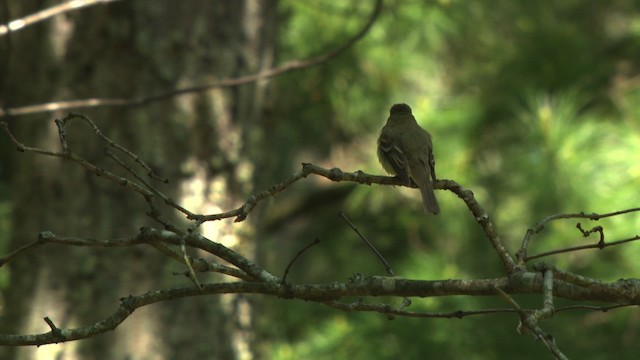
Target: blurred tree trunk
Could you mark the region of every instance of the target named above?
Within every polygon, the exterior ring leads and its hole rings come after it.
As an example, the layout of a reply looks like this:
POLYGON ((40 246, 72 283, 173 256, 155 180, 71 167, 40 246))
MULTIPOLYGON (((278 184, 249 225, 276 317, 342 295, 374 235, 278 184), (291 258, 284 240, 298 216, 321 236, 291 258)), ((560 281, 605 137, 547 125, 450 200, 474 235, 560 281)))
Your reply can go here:
MULTIPOLYGON (((58 17, 12 34, 11 63, 4 106, 15 106, 43 102, 94 97, 134 97, 150 95, 191 83, 201 83, 255 72, 272 65, 276 20, 276 1, 167 1, 145 2, 126 1, 89 8, 58 17)), ((252 190, 252 146, 261 139, 259 124, 266 88, 264 82, 230 89, 215 89, 202 94, 184 96, 135 109, 87 109, 79 111, 93 119, 107 136, 137 154, 172 183, 158 187, 195 213, 232 208, 252 190)), ((10 263, 10 284, 0 329, 4 333, 40 333, 50 331, 42 319, 47 315, 60 327, 85 326, 113 313, 120 297, 168 286, 189 284, 184 277, 171 274, 186 270, 149 247, 113 249, 73 248, 49 245, 34 250, 10 263)), ((1 348, 0 359, 54 358, 111 359, 222 359, 251 357, 251 308, 237 298, 200 297, 151 306, 138 310, 114 331, 88 340, 36 348, 1 348)), ((159 226, 144 215, 148 208, 140 196, 59 159, 15 152, 11 154, 13 204, 11 250, 37 238, 39 231, 52 230, 55 234, 101 239, 134 235, 142 225, 159 226)), ((58 151, 57 131, 52 120, 65 114, 41 114, 9 119, 11 129, 25 144, 58 151)), ((78 122, 69 129, 72 150, 98 165, 123 176, 128 175, 102 154, 105 147, 88 127, 78 122)), ((41 9, 42 1, 28 0, 8 3, 12 19, 41 9)), ((217 241, 225 241, 225 224, 204 225, 203 232, 217 241)), ((249 246, 243 239, 227 239, 239 246, 249 246)), ((170 210, 165 215, 175 221, 180 218, 170 210)))

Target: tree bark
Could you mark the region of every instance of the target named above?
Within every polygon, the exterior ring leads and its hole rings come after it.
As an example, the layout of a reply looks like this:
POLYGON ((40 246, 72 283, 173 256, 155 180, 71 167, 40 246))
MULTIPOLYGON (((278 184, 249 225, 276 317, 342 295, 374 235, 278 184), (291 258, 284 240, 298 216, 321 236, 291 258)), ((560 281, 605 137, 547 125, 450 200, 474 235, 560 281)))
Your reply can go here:
MULTIPOLYGON (((50 101, 99 97, 128 97, 147 96, 181 86, 237 76, 271 66, 275 39, 276 1, 199 1, 116 2, 70 13, 13 33, 8 96, 3 105, 20 105, 50 101)), ((259 125, 266 88, 264 82, 225 90, 217 89, 195 95, 188 95, 138 108, 88 109, 81 112, 94 120, 107 136, 137 154, 162 176, 171 180, 170 185, 153 184, 196 213, 213 205, 224 207, 245 196, 252 180, 241 172, 253 168, 250 143, 259 137, 259 125), (212 192, 213 184, 223 184, 224 194, 212 192), (194 187, 198 180, 206 185, 194 187), (207 200, 188 204, 198 198, 207 200)), ((188 283, 186 277, 171 275, 186 269, 149 247, 125 250, 111 249, 100 251, 46 245, 46 249, 10 263, 10 287, 5 295, 6 307, 0 327, 3 333, 38 333, 50 331, 42 318, 48 316, 56 325, 76 327, 100 319, 117 308, 118 298, 173 284, 188 283)), ((228 301, 219 297, 199 297, 143 308, 111 333, 81 342, 31 348, 0 348, 0 358, 29 359, 45 353, 52 358, 66 356, 90 359, 245 358, 253 357, 249 342, 250 308, 239 299, 228 301)), ((144 199, 64 160, 14 152, 11 163, 13 208, 11 250, 37 238, 39 231, 50 230, 58 234, 102 239, 134 235, 142 225, 157 225, 144 215, 148 210, 144 199)), ((59 151, 54 118, 65 114, 53 114, 8 119, 11 129, 24 144, 59 151)), ((102 154, 107 144, 100 141, 87 126, 77 123, 68 130, 71 149, 99 166, 123 176, 129 175, 102 154)), ((9 2, 12 19, 39 10, 40 1, 9 2)), ((165 216, 173 221, 180 221, 174 211, 167 211, 165 216)), ((237 246, 248 246, 247 242, 238 238, 237 246)))

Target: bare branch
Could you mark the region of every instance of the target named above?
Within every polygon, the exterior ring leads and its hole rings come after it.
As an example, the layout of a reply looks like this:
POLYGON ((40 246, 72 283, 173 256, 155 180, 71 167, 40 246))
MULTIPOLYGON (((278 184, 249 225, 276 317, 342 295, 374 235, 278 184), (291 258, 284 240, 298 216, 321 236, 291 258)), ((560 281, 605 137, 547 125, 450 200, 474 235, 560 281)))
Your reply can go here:
MULTIPOLYGON (((187 266, 186 274, 197 286, 157 290, 141 295, 124 298, 119 308, 110 316, 94 324, 75 329, 59 329, 50 319, 44 318, 51 331, 43 334, 29 335, 0 335, 0 345, 37 345, 83 339, 115 328, 137 308, 156 302, 192 296, 231 293, 255 293, 317 302, 344 311, 362 311, 383 313, 390 318, 397 316, 432 318, 445 318, 504 313, 518 314, 521 318, 521 329, 526 329, 542 341, 557 359, 565 359, 551 336, 538 327, 538 322, 557 312, 580 309, 604 311, 640 303, 640 279, 622 279, 611 283, 607 283, 559 270, 552 265, 541 263, 534 266, 535 272, 527 271, 523 264, 534 258, 586 248, 601 248, 637 240, 639 236, 610 243, 604 242, 604 231, 599 225, 588 231, 578 226, 584 237, 596 231, 600 234, 600 241, 596 244, 556 250, 531 256, 526 255, 529 239, 549 222, 557 219, 578 217, 596 219, 640 210, 632 209, 602 215, 594 214, 564 214, 548 217, 527 233, 516 264, 502 243, 487 213, 476 200, 472 192, 451 180, 437 180, 433 188, 449 190, 464 201, 500 258, 508 276, 494 279, 450 280, 427 281, 397 278, 383 257, 382 262, 393 277, 357 277, 346 283, 290 285, 285 282, 291 266, 302 253, 317 241, 301 250, 287 267, 281 280, 243 256, 221 244, 196 234, 194 230, 204 222, 234 217, 236 222, 244 220, 259 202, 277 194, 301 179, 313 174, 336 182, 345 181, 368 185, 375 184, 403 186, 398 178, 366 174, 360 171, 349 173, 336 168, 328 169, 305 163, 299 171, 283 181, 260 193, 253 195, 237 209, 213 215, 196 215, 183 208, 152 186, 148 180, 110 151, 105 153, 138 181, 134 182, 103 170, 74 154, 67 142, 67 123, 74 118, 80 118, 90 125, 97 136, 145 170, 152 180, 160 180, 138 156, 106 137, 87 116, 72 114, 57 122, 62 152, 57 152, 25 146, 12 136, 5 121, 0 124, 19 151, 32 152, 74 161, 93 173, 125 186, 143 195, 151 210, 150 216, 164 225, 166 230, 159 230, 145 227, 134 237, 102 241, 58 236, 50 232, 42 232, 38 239, 0 258, 0 267, 38 245, 50 243, 72 246, 117 247, 148 244, 167 256, 187 266), (500 309, 461 310, 447 313, 406 311, 411 302, 410 297, 433 297, 457 295, 494 296, 498 292, 515 308, 500 309), (178 229, 159 215, 153 198, 160 198, 168 205, 181 211, 195 223, 189 230, 178 229), (354 303, 342 303, 340 299, 354 296, 402 296, 404 299, 398 308, 387 304, 365 304, 361 299, 354 303), (232 276, 245 281, 232 283, 201 284, 196 277, 196 272, 212 271, 232 276), (509 294, 543 294, 542 309, 522 310, 509 294), (616 304, 607 306, 575 305, 554 309, 554 296, 566 299, 610 302, 616 304), (204 259, 195 259, 187 255, 187 247, 197 248, 227 262, 235 267, 210 262, 204 259), (179 246, 181 251, 175 251, 173 246, 179 246)), ((364 238, 342 213, 346 221, 364 238)))
POLYGON ((15 32, 23 29, 29 26, 48 19, 55 16, 76 10, 81 8, 95 5, 101 3, 105 3, 118 1, 120 0, 72 0, 29 15, 18 19, 13 20, 6 24, 0 25, 0 36, 6 35, 10 32, 15 32))
POLYGON ((566 360, 568 359, 558 348, 553 337, 545 333, 537 324, 537 317, 530 311, 523 310, 515 300, 500 288, 496 288, 496 291, 509 303, 515 308, 520 317, 521 321, 518 327, 518 332, 521 334, 525 334, 529 331, 533 332, 534 337, 542 342, 556 359, 561 360, 566 360))
MULTIPOLYGON (((346 181, 369 185, 373 184, 405 186, 398 177, 380 176, 367 174, 360 171, 348 173, 337 168, 327 169, 304 162, 301 170, 282 182, 256 195, 251 195, 247 201, 237 209, 218 214, 204 215, 197 215, 190 219, 196 220, 195 228, 204 222, 219 220, 236 216, 235 222, 243 221, 259 201, 263 200, 280 192, 299 180, 313 174, 321 176, 336 182, 346 181)), ((464 188, 452 180, 439 180, 433 184, 435 189, 445 189, 451 191, 463 200, 480 225, 491 244, 497 252, 508 274, 516 272, 519 268, 504 246, 495 230, 487 212, 482 208, 475 198, 473 192, 464 188)), ((411 187, 416 187, 412 183, 411 187)))
POLYGON ((593 220, 598 220, 604 218, 640 211, 639 207, 602 214, 593 213, 587 214, 582 212, 578 213, 558 214, 549 216, 540 221, 533 227, 527 230, 523 239, 520 249, 516 255, 518 260, 518 265, 523 266, 526 261, 532 259, 532 257, 528 257, 528 248, 531 238, 536 234, 543 230, 548 223, 562 219, 566 219, 583 218, 593 220))
POLYGON ((145 239, 145 241, 158 241, 172 244, 179 245, 183 242, 188 246, 194 247, 200 249, 216 256, 236 266, 253 278, 265 282, 279 282, 279 279, 267 271, 261 268, 241 255, 228 248, 221 244, 206 238, 198 234, 193 233, 186 235, 182 235, 166 230, 161 230, 145 227, 141 229, 139 236, 145 239))
MULTIPOLYGON (((531 280, 528 285, 517 288, 510 287, 508 278, 465 280, 447 280, 439 281, 411 280, 392 277, 369 277, 345 283, 312 284, 294 285, 284 284, 280 281, 238 282, 203 284, 202 289, 195 286, 180 287, 150 291, 141 295, 122 298, 119 308, 111 315, 93 324, 75 329, 59 329, 58 335, 51 332, 33 335, 0 335, 0 345, 20 346, 25 345, 39 345, 83 339, 114 329, 128 317, 135 309, 158 302, 194 296, 237 293, 260 294, 318 302, 345 311, 371 311, 401 316, 418 317, 443 317, 447 318, 500 313, 530 313, 532 310, 489 309, 470 311, 459 311, 447 313, 420 313, 394 309, 388 305, 345 304, 337 303, 336 299, 349 296, 377 296, 392 295, 423 297, 453 295, 478 295, 493 296, 498 291, 504 293, 539 293, 540 287, 538 282, 531 280)), ((550 342, 550 337, 543 333, 536 333, 543 341, 550 342)), ((557 289, 561 294, 563 289, 557 289)))
POLYGON ((288 275, 290 269, 294 262, 305 252, 312 247, 320 243, 320 239, 316 238, 312 242, 308 244, 297 253, 292 259, 287 266, 284 272, 282 279, 282 283, 286 283, 286 279, 288 275))
MULTIPOLYGON (((78 164, 90 172, 97 176, 101 176, 110 180, 121 186, 129 188, 135 191, 146 197, 150 197, 154 195, 151 192, 140 185, 126 178, 118 176, 104 169, 98 167, 73 152, 69 150, 68 146, 64 140, 64 135, 62 135, 61 140, 63 143, 63 152, 57 152, 26 146, 17 140, 10 131, 6 122, 0 122, 0 126, 8 135, 11 140, 16 146, 19 152, 31 152, 43 155, 56 157, 72 161, 78 164)), ((64 130, 60 130, 61 134, 64 134, 64 130)), ((56 122, 56 124, 60 124, 60 122, 56 122)))
POLYGON ((189 218, 196 216, 173 200, 148 182, 134 170, 110 151, 106 149, 105 154, 137 179, 138 183, 116 175, 91 163, 72 152, 67 141, 67 127, 74 119, 81 119, 90 126, 96 135, 110 147, 120 151, 145 170, 148 177, 168 184, 168 179, 163 179, 156 175, 150 167, 138 156, 129 150, 115 142, 105 135, 89 117, 81 114, 70 114, 60 120, 55 120, 58 130, 62 151, 58 152, 26 146, 17 140, 10 131, 6 122, 0 122, 0 126, 16 146, 19 152, 31 152, 49 156, 57 157, 78 163, 83 167, 97 176, 102 176, 122 186, 128 187, 141 194, 151 209, 149 216, 172 231, 181 232, 174 226, 164 219, 154 203, 154 197, 158 197, 166 204, 176 209, 184 214, 189 218))
POLYGON ((611 242, 599 242, 592 244, 571 247, 548 251, 533 255, 527 256, 523 259, 526 262, 532 260, 541 258, 547 256, 576 251, 590 249, 603 249, 607 247, 620 245, 626 243, 635 241, 640 240, 640 236, 637 235, 629 238, 611 242))
MULTIPOLYGON (((62 152, 54 152, 26 146, 15 139, 9 130, 6 122, 0 122, 0 126, 4 129, 19 150, 59 157, 76 162, 97 176, 104 176, 120 185, 129 187, 143 196, 151 208, 150 216, 168 228, 178 233, 184 234, 162 218, 153 201, 154 196, 161 198, 168 205, 182 212, 191 220, 195 220, 194 224, 188 229, 187 233, 193 233, 203 222, 212 221, 235 217, 235 222, 243 221, 259 202, 282 191, 299 180, 313 174, 321 176, 333 181, 348 181, 362 184, 403 185, 397 177, 369 175, 359 171, 352 173, 346 173, 337 168, 326 169, 310 164, 302 164, 302 169, 287 179, 256 195, 251 195, 247 201, 237 209, 217 214, 205 215, 195 215, 177 203, 147 182, 132 169, 110 152, 106 152, 115 162, 134 176, 142 185, 97 167, 72 152, 66 140, 67 123, 73 119, 80 118, 91 126, 96 135, 104 141, 111 147, 121 151, 145 169, 151 178, 154 172, 138 156, 113 141, 103 134, 93 121, 86 116, 78 114, 70 114, 57 122, 62 152)), ((517 270, 515 263, 509 254, 495 231, 487 213, 476 200, 472 192, 463 188, 453 180, 440 180, 433 184, 436 189, 446 189, 452 191, 462 199, 473 214, 502 261, 507 273, 511 274, 517 270)))
MULTIPOLYGON (((184 233, 176 229, 172 228, 168 222, 161 218, 153 203, 153 197, 157 196, 161 198, 169 205, 186 214, 187 218, 196 221, 186 233, 193 233, 203 222, 235 217, 235 222, 244 221, 258 202, 278 193, 299 180, 311 174, 322 176, 333 181, 349 181, 364 184, 374 184, 403 185, 399 179, 395 177, 368 175, 360 171, 353 173, 346 173, 337 168, 326 169, 307 163, 303 164, 301 170, 282 182, 256 195, 251 195, 247 201, 237 209, 217 214, 207 215, 195 215, 176 203, 145 181, 116 157, 108 153, 117 163, 135 176, 142 185, 111 173, 92 164, 72 152, 66 141, 66 124, 76 118, 80 118, 89 124, 97 135, 112 147, 117 149, 124 153, 151 173, 150 168, 136 155, 111 140, 102 133, 92 120, 83 115, 71 114, 61 120, 56 120, 59 130, 59 135, 63 152, 54 152, 27 147, 14 138, 5 122, 0 122, 2 127, 21 151, 29 151, 59 157, 77 162, 86 169, 98 176, 103 176, 123 186, 129 187, 144 196, 152 210, 150 216, 177 233, 184 233)), ((433 184, 436 189, 447 189, 455 193, 463 200, 485 232, 487 237, 501 259, 508 274, 516 272, 516 265, 499 238, 487 213, 477 202, 472 192, 463 188, 453 180, 440 180, 433 184)))
POLYGON ((407 311, 396 309, 387 304, 365 304, 361 302, 349 303, 346 304, 335 301, 324 302, 325 305, 333 308, 348 312, 375 312, 387 315, 418 318, 448 318, 446 319, 456 318, 460 319, 464 317, 483 315, 511 313, 517 313, 517 310, 509 308, 499 309, 465 310, 466 311, 461 310, 450 312, 423 312, 407 311))
POLYGON ((605 306, 583 305, 573 305, 558 307, 555 311, 556 313, 565 311, 574 310, 587 310, 604 312, 608 312, 609 310, 621 308, 626 307, 637 307, 640 305, 634 304, 614 304, 616 305, 605 306))
POLYGON ((381 261, 383 263, 388 274, 392 276, 396 276, 393 270, 389 264, 376 248, 373 245, 355 226, 346 216, 343 212, 340 212, 339 215, 356 233, 365 243, 376 255, 381 261))
POLYGON ((232 87, 267 79, 275 77, 291 71, 313 67, 329 61, 341 54, 363 38, 369 31, 377 19, 381 11, 383 0, 376 0, 371 15, 361 30, 343 44, 332 50, 317 56, 302 60, 294 60, 286 62, 281 66, 261 71, 257 73, 211 83, 170 90, 156 95, 134 98, 97 98, 54 102, 10 108, 0 109, 0 118, 8 116, 17 116, 36 113, 58 111, 66 111, 74 109, 105 107, 138 107, 184 95, 203 92, 215 88, 232 87))
POLYGON ((187 271, 188 276, 194 283, 198 288, 202 289, 202 285, 197 277, 195 273, 195 271, 192 265, 191 259, 187 254, 187 252, 184 238, 181 238, 180 247, 183 263, 187 266, 188 272, 187 271))
POLYGON ((106 247, 126 247, 143 243, 143 239, 137 237, 113 239, 111 240, 98 241, 93 239, 86 239, 71 237, 58 236, 49 231, 43 231, 38 235, 38 239, 21 247, 5 256, 0 259, 0 267, 1 267, 14 259, 14 258, 32 248, 40 246, 49 243, 71 246, 106 247))
MULTIPOLYGON (((3 127, 20 150, 38 152, 48 155, 57 156, 70 159, 79 163, 97 175, 107 174, 106 177, 122 185, 133 187, 136 191, 141 193, 151 203, 149 199, 156 195, 164 199, 166 203, 186 214, 188 219, 195 220, 194 224, 188 231, 192 232, 203 223, 207 221, 212 221, 235 217, 235 222, 243 221, 257 204, 257 203, 282 191, 299 180, 311 174, 315 174, 336 182, 343 181, 357 182, 363 184, 404 185, 398 178, 394 177, 369 175, 359 171, 352 173, 346 173, 337 168, 327 169, 303 162, 301 170, 282 182, 256 195, 251 195, 247 201, 237 209, 217 214, 207 215, 195 215, 177 204, 144 181, 143 185, 153 190, 148 190, 137 184, 108 172, 95 166, 75 155, 71 151, 60 153, 52 153, 33 148, 28 148, 19 142, 11 135, 5 122, 2 122, 3 127)), ((488 239, 500 257, 506 270, 510 274, 517 270, 516 264, 502 243, 491 222, 488 214, 477 202, 472 192, 463 188, 453 180, 438 180, 433 187, 439 189, 447 189, 457 194, 465 203, 483 229, 488 239)), ((137 156, 125 149, 116 145, 111 140, 104 136, 91 120, 85 116, 79 116, 84 120, 90 123, 98 135, 110 144, 137 160, 140 164, 145 164, 137 156)), ((64 126, 60 135, 63 147, 67 147, 64 134, 64 126)), ((69 115, 66 119, 71 119, 77 115, 69 115)))

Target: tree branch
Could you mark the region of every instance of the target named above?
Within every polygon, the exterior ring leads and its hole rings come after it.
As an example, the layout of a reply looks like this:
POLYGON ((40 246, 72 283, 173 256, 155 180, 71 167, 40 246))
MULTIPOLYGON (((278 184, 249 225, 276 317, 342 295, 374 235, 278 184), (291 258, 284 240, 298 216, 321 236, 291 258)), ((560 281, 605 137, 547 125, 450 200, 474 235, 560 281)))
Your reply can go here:
MULTIPOLYGON (((528 249, 529 243, 532 237, 542 231, 548 223, 562 219, 571 219, 580 218, 589 219, 595 221, 609 217, 617 216, 629 213, 640 211, 639 207, 623 210, 602 214, 593 213, 589 214, 583 212, 577 213, 558 214, 549 216, 537 223, 534 227, 527 229, 527 230, 521 244, 521 247, 516 256, 518 260, 518 265, 524 265, 528 260, 563 252, 580 250, 589 248, 593 248, 593 246, 579 247, 560 250, 557 250, 553 252, 545 253, 534 256, 528 256, 528 249)), ((619 241, 622 243, 637 240, 638 235, 629 239, 619 241)), ((604 239, 601 231, 601 241, 604 245, 604 239)), ((602 247, 601 248, 617 244, 611 243, 602 247)), ((583 231, 583 232, 583 236, 589 235, 583 231)), ((581 230, 580 223, 577 226, 581 230)))
POLYGON ((277 67, 261 71, 257 73, 218 81, 212 83, 169 90, 155 95, 133 98, 96 98, 53 102, 9 108, 0 108, 0 118, 46 112, 59 111, 67 111, 75 109, 106 107, 137 107, 183 95, 203 92, 215 88, 232 87, 276 77, 288 72, 313 67, 329 61, 341 54, 363 38, 369 31, 377 19, 381 11, 383 0, 376 0, 372 12, 365 24, 356 34, 341 45, 334 49, 320 55, 303 60, 291 60, 277 67))
MULTIPOLYGON (((439 281, 413 280, 391 277, 372 276, 345 283, 307 284, 297 285, 285 284, 279 281, 271 282, 239 282, 203 284, 201 289, 195 286, 178 287, 151 291, 141 295, 122 298, 120 306, 113 314, 93 324, 75 329, 58 329, 58 331, 32 335, 0 335, 0 345, 22 346, 27 345, 39 345, 83 339, 114 329, 128 317, 135 309, 158 302, 196 296, 226 294, 261 294, 293 299, 318 302, 345 311, 372 311, 399 316, 416 317, 444 317, 448 318, 501 313, 514 313, 514 309, 494 309, 459 311, 448 313, 423 313, 398 310, 389 305, 370 305, 359 303, 348 305, 337 303, 336 300, 344 297, 383 296, 428 297, 454 295, 494 296, 497 289, 505 293, 540 293, 540 278, 530 277, 527 285, 520 284, 517 288, 512 286, 508 278, 465 280, 443 280, 439 281)), ((560 287, 555 295, 563 298, 564 290, 560 287)), ((640 296, 638 296, 630 302, 638 303, 640 296)), ((520 310, 526 314, 534 310, 520 310)), ((640 295, 640 286, 636 290, 640 295)))
MULTIPOLYGON (((516 313, 521 316, 522 324, 540 338, 558 359, 564 358, 551 338, 537 325, 537 321, 553 316, 556 312, 582 309, 604 311, 640 303, 640 279, 623 279, 608 283, 560 270, 549 264, 541 263, 534 266, 534 271, 528 271, 525 265, 526 261, 552 253, 546 253, 530 256, 526 254, 530 238, 541 230, 546 223, 559 219, 576 217, 596 219, 640 210, 632 209, 602 215, 594 214, 561 214, 546 218, 527 232, 518 256, 518 265, 513 259, 499 237, 488 214, 476 200, 473 193, 452 180, 437 180, 433 188, 448 190, 456 194, 465 203, 501 260, 507 276, 492 279, 416 280, 393 277, 367 277, 357 276, 345 283, 291 285, 280 279, 235 251, 196 233, 197 227, 205 222, 234 217, 236 222, 245 220, 259 202, 277 194, 298 181, 312 174, 337 182, 344 181, 368 185, 374 184, 404 186, 397 177, 372 175, 361 172, 344 172, 338 168, 328 169, 303 162, 301 169, 283 181, 262 192, 249 196, 248 200, 236 209, 217 214, 205 215, 194 214, 173 201, 111 152, 105 153, 138 181, 134 182, 97 167, 74 153, 67 142, 67 123, 74 118, 80 118, 90 125, 94 133, 111 148, 123 154, 144 170, 152 180, 162 181, 138 156, 106 137, 87 116, 72 114, 57 122, 62 151, 53 151, 26 146, 13 136, 5 121, 0 124, 19 151, 57 157, 75 162, 97 176, 101 176, 142 195, 151 208, 150 216, 164 226, 165 231, 145 227, 134 237, 101 241, 61 236, 45 231, 36 240, 0 258, 0 267, 22 255, 32 248, 48 243, 70 246, 108 247, 121 247, 148 244, 167 256, 188 266, 187 274, 199 285, 156 290, 121 299, 121 304, 112 315, 91 325, 75 329, 60 329, 46 316, 45 321, 51 332, 32 335, 0 335, 0 345, 38 345, 83 339, 115 328, 137 308, 156 302, 193 296, 233 293, 261 294, 316 302, 344 311, 365 311, 382 313, 391 318, 396 316, 417 317, 458 317, 503 313, 516 313), (459 310, 447 313, 418 312, 405 310, 411 303, 410 297, 436 297, 457 295, 492 296, 499 293, 517 305, 510 309, 459 310), (188 229, 181 229, 160 217, 153 198, 160 198, 167 205, 184 213, 194 224, 188 229), (211 271, 229 275, 245 281, 227 283, 202 284, 195 280, 195 272, 211 271), (543 308, 535 310, 521 309, 509 294, 543 294, 543 308), (601 301, 615 304, 606 306, 576 305, 554 309, 553 297, 579 301, 601 301), (227 262, 233 266, 217 264, 204 259, 194 259, 186 255, 186 247, 196 248, 227 262), (402 304, 394 307, 388 304, 365 304, 362 297, 395 296, 404 297, 402 304), (359 297, 358 302, 348 303, 338 301, 346 297, 359 297), (180 252, 174 250, 175 245, 182 248, 180 252)), ((603 247, 625 243, 636 239, 628 239, 605 244, 603 228, 597 227, 587 231, 578 226, 584 236, 597 231, 601 236, 600 242, 587 247, 603 247)), ((553 251, 557 253, 580 250, 584 246, 553 251)))
POLYGON ((0 25, 0 36, 4 36, 12 32, 16 32, 30 26, 55 16, 76 10, 81 8, 95 5, 101 3, 105 3, 118 1, 120 0, 74 0, 53 6, 49 8, 11 21, 6 24, 0 25))

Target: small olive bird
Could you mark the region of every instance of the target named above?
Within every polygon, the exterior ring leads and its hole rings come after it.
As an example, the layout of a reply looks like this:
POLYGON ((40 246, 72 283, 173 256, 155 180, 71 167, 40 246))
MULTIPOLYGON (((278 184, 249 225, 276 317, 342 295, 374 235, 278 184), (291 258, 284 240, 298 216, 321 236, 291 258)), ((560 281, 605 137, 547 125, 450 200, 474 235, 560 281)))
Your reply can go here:
POLYGON ((437 215, 440 211, 438 203, 434 193, 432 181, 436 182, 435 167, 435 161, 430 133, 419 126, 409 106, 405 104, 396 104, 391 107, 389 117, 379 136, 377 153, 379 161, 387 172, 396 175, 404 184, 411 187, 412 181, 419 187, 422 197, 425 212, 437 215))

